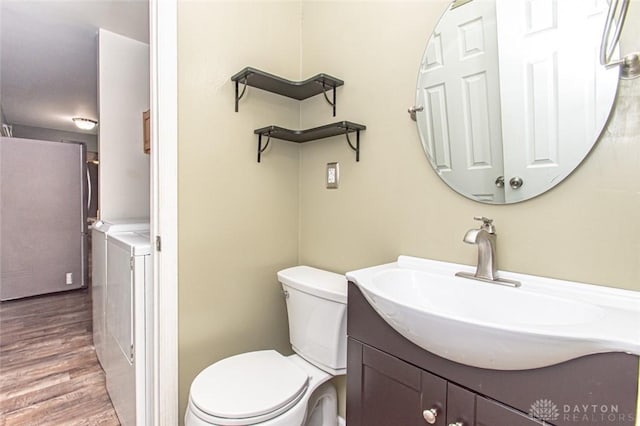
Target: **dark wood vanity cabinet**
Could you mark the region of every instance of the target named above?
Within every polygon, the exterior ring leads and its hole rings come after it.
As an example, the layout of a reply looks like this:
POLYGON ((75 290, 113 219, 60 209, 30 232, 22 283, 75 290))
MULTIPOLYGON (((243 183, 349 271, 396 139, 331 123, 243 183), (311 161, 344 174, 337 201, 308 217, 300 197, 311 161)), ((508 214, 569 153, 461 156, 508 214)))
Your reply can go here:
POLYGON ((445 380, 421 370, 396 358, 353 340, 349 342, 350 348, 353 352, 352 356, 361 358, 361 370, 357 372, 348 371, 351 374, 360 375, 359 383, 362 385, 359 394, 361 398, 358 405, 362 408, 360 412, 360 420, 349 419, 349 424, 376 426, 389 425, 423 425, 425 421, 422 414, 424 410, 436 407, 439 412, 444 408, 442 404, 446 400, 447 384, 445 380), (393 411, 387 408, 394 407, 393 411))
MULTIPOLYGON (((522 426, 545 425, 549 425, 552 423, 543 422, 536 420, 531 417, 489 399, 478 396, 476 396, 476 405, 475 426, 522 426)), ((468 423, 469 426, 475 423, 468 423)), ((466 426, 467 422, 462 424, 466 426)))
POLYGON ((635 426, 638 371, 638 357, 617 353, 592 355, 541 369, 517 371, 504 371, 481 369, 452 362, 430 353, 409 342, 396 332, 376 314, 355 285, 350 282, 348 305, 347 421, 348 426, 421 426, 432 424, 439 426, 520 426, 549 425, 563 426, 584 424, 595 425, 635 426), (528 411, 541 402, 551 409, 545 422, 530 416, 528 411), (423 414, 430 409, 435 413, 434 423, 429 423, 423 414))
POLYGON ((531 426, 544 424, 514 410, 476 394, 466 389, 369 346, 363 344, 353 339, 349 339, 350 358, 357 366, 359 357, 360 371, 349 369, 349 374, 358 378, 350 390, 347 421, 348 425, 377 426, 422 426, 429 424, 440 426, 531 426), (427 422, 424 415, 425 411, 431 411, 434 423, 427 422))

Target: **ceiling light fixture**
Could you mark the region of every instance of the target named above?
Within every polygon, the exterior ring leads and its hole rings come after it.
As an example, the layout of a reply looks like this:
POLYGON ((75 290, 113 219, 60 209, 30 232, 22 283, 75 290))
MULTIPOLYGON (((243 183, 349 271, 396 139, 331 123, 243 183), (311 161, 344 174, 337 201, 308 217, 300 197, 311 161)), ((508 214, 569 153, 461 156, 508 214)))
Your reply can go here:
POLYGON ((79 129, 86 130, 91 130, 95 128, 97 124, 97 121, 86 118, 76 117, 71 119, 79 129))

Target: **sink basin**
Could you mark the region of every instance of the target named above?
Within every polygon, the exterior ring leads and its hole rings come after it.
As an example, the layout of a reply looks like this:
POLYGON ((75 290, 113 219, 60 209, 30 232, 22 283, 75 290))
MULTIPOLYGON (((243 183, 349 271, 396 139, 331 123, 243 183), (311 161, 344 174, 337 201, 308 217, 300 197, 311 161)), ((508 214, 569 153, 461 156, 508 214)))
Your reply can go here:
POLYGON ((348 280, 354 282, 377 313, 392 327, 410 341, 428 351, 449 360, 476 367, 503 370, 520 370, 544 367, 590 354, 605 352, 624 352, 640 355, 640 293, 632 291, 500 271, 500 277, 521 282, 522 286, 515 288, 455 276, 456 272, 475 272, 470 266, 405 256, 400 256, 396 262, 346 273, 348 280))

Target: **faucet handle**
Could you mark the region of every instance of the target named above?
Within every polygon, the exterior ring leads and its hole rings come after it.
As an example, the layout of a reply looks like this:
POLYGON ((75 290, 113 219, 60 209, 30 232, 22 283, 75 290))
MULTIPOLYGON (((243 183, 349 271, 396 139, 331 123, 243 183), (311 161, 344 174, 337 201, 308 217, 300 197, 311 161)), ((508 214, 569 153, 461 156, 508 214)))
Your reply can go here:
POLYGON ((474 216, 473 219, 477 221, 482 221, 484 225, 485 224, 489 224, 490 225, 493 221, 494 220, 483 216, 474 216))
POLYGON ((490 233, 495 233, 495 228, 493 224, 493 219, 488 218, 483 216, 474 216, 474 220, 481 221, 483 222, 481 226, 481 229, 483 229, 490 233))

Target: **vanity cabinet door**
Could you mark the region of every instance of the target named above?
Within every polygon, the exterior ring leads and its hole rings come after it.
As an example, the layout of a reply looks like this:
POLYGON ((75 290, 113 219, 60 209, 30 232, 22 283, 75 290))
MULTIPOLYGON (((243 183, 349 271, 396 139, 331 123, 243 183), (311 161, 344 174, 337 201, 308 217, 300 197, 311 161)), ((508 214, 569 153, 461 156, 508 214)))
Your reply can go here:
POLYGON ((552 425, 552 423, 544 422, 544 423, 496 402, 479 396, 476 396, 476 426, 525 426, 548 425, 552 425))
POLYGON ((350 339, 350 357, 361 358, 358 366, 357 359, 351 358, 348 368, 349 373, 358 377, 347 390, 347 425, 354 426, 422 426, 429 424, 437 426, 446 426, 445 406, 447 385, 446 381, 389 355, 350 339), (423 414, 425 410, 435 410, 426 415, 433 418, 434 423, 428 423, 423 414))
POLYGON ((447 386, 447 406, 446 425, 465 426, 475 426, 475 418, 476 394, 468 390, 449 382, 447 386))
POLYGON ((443 426, 522 426, 553 425, 532 418, 523 413, 484 397, 386 353, 350 338, 348 342, 347 421, 348 426, 424 426, 428 425, 443 426))

